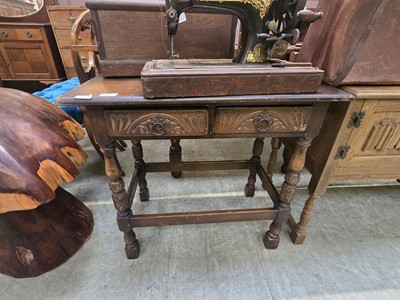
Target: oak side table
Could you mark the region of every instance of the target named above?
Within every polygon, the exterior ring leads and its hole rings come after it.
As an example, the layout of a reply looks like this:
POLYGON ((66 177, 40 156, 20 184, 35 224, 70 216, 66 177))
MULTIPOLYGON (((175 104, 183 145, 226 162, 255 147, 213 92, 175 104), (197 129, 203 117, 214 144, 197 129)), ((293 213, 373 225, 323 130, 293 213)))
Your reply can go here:
POLYGON ((104 155, 105 163, 105 172, 109 179, 109 184, 117 214, 118 227, 124 234, 126 256, 131 259, 139 257, 140 247, 133 228, 138 227, 260 220, 273 220, 263 239, 265 247, 269 249, 277 248, 282 224, 288 221, 290 208, 305 160, 306 151, 311 142, 318 134, 330 102, 335 101, 349 101, 353 97, 350 93, 331 87, 322 85, 318 92, 306 94, 293 94, 238 96, 155 99, 150 100, 143 97, 140 78, 121 78, 107 79, 99 76, 81 85, 58 99, 58 105, 79 105, 86 111, 95 139, 104 155), (254 196, 256 176, 260 178, 263 187, 269 194, 274 205, 269 208, 135 215, 130 208, 138 186, 141 201, 149 201, 149 195, 146 178, 146 172, 171 172, 177 176, 183 171, 232 170, 235 169, 249 169, 249 175, 245 188, 245 196, 254 196), (255 138, 252 157, 248 160, 234 161, 200 161, 182 162, 178 139, 245 138, 251 137, 255 138), (276 189, 260 161, 263 145, 263 140, 267 137, 283 138, 292 137, 295 141, 295 146, 288 163, 288 169, 280 193, 276 189), (173 142, 170 151, 170 162, 160 163, 145 163, 141 143, 145 139, 157 140, 162 139, 169 139, 173 142), (117 158, 113 140, 131 140, 135 162, 135 168, 127 190, 122 176, 122 171, 117 158))

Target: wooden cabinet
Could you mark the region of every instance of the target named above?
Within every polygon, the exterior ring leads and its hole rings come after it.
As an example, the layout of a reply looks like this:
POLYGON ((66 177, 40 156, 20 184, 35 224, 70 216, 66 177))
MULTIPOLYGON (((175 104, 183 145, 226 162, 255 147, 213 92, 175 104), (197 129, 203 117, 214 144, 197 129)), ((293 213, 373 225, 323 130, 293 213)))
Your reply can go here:
MULTIPOLYGON (((312 177, 309 188, 311 195, 322 196, 331 182, 371 179, 396 179, 400 178, 400 130, 400 86, 348 86, 343 89, 356 95, 356 100, 350 103, 331 103, 319 137, 315 138, 307 153, 306 167, 311 171, 312 177)), ((288 149, 291 149, 291 140, 285 140, 288 149)))
MULTIPOLYGON (((311 172, 312 176, 308 187, 310 196, 307 201, 298 224, 293 221, 289 223, 292 231, 291 238, 297 245, 304 241, 306 234, 306 226, 309 221, 318 198, 324 195, 330 183, 335 182, 354 180, 363 180, 400 179, 400 86, 347 86, 341 88, 355 95, 356 99, 351 102, 331 103, 319 135, 313 141, 307 152, 306 161, 306 168, 311 172)), ((284 156, 286 163, 295 146, 295 141, 291 139, 282 139, 285 146, 284 156)))
POLYGON ((34 13, 35 11, 35 6, 33 3, 20 1, 10 0, 2 0, 0 4, 0 15, 3 16, 22 16, 34 13))
POLYGON ((64 73, 61 67, 61 61, 55 43, 51 28, 49 24, 19 23, 0 23, 0 69, 3 81, 12 80, 38 80, 50 83, 58 81, 64 78, 64 73))
MULTIPOLYGON (((47 10, 61 56, 63 64, 67 78, 71 78, 77 76, 73 65, 71 51, 71 30, 74 23, 77 18, 80 14, 86 10, 86 8, 82 6, 49 6, 47 10)), ((81 33, 80 38, 80 43, 87 45, 91 44, 90 39, 90 34, 89 30, 81 33)), ((80 58, 84 67, 88 65, 88 56, 87 52, 83 51, 80 54, 80 58)))
POLYGON ((341 128, 338 134, 338 147, 341 147, 343 153, 338 152, 333 158, 335 161, 335 167, 330 173, 330 181, 337 181, 357 179, 396 179, 400 178, 400 170, 398 166, 400 165, 400 86, 383 86, 379 87, 363 86, 356 86, 352 87, 345 87, 344 89, 355 94, 357 99, 348 109, 348 119, 343 119, 341 128))

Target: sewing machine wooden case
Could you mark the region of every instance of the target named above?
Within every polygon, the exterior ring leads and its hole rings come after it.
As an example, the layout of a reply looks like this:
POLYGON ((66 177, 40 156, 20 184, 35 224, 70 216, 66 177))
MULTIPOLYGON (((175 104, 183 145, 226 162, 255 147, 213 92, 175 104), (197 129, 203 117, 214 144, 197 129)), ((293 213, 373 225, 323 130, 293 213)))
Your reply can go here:
POLYGON ((142 76, 143 93, 146 98, 214 96, 239 95, 275 94, 290 93, 303 93, 316 92, 320 87, 323 71, 313 67, 310 63, 289 63, 281 62, 258 64, 241 64, 233 63, 229 60, 218 59, 210 60, 158 60, 147 62, 141 74, 142 76))

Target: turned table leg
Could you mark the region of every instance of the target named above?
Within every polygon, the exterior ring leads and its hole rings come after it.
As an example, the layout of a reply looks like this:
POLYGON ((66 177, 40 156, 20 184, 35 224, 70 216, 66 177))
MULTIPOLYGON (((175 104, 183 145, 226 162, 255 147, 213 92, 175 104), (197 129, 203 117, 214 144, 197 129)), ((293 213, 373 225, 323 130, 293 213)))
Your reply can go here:
POLYGON ((282 144, 280 139, 278 138, 272 138, 271 141, 271 148, 272 148, 268 163, 267 168, 267 175, 268 175, 271 180, 275 169, 277 158, 278 151, 280 148, 282 144))
MULTIPOLYGON (((122 178, 122 172, 116 155, 115 144, 110 144, 106 146, 99 145, 104 156, 105 164, 105 171, 107 176, 109 180, 109 186, 112 193, 112 197, 114 205, 117 210, 118 217, 124 217, 132 214, 129 205, 129 200, 125 188, 125 184, 122 178)), ((134 232, 132 228, 128 228, 123 231, 124 232, 125 248, 126 255, 128 259, 133 259, 138 258, 140 250, 139 243, 134 232)))
POLYGON ((253 145, 253 155, 250 161, 249 175, 247 184, 245 186, 244 192, 246 197, 253 197, 255 192, 255 186, 257 170, 257 165, 261 164, 260 163, 260 157, 262 153, 264 144, 264 139, 262 138, 256 138, 253 145))
POLYGON ((143 151, 142 147, 141 142, 140 140, 132 140, 132 147, 133 155, 135 159, 135 166, 139 171, 138 175, 139 183, 139 193, 140 199, 142 202, 150 200, 149 199, 149 190, 147 187, 147 182, 145 177, 146 175, 146 165, 144 160, 143 159, 143 151))
POLYGON ((285 180, 282 186, 279 198, 279 203, 276 205, 279 209, 278 215, 273 221, 270 226, 269 231, 266 232, 264 238, 264 244, 267 249, 276 249, 279 243, 280 238, 279 237, 283 223, 287 222, 290 212, 290 204, 293 200, 297 185, 300 179, 300 172, 303 168, 305 164, 306 152, 311 143, 312 139, 310 138, 296 138, 296 145, 288 163, 288 168, 285 176, 285 180))
MULTIPOLYGON (((178 163, 182 162, 182 149, 180 145, 180 139, 171 139, 171 143, 169 155, 170 162, 174 163, 178 163)), ((180 171, 178 172, 171 172, 171 175, 175 178, 180 178, 182 174, 182 172, 180 171)))
POLYGON ((290 230, 290 237, 293 243, 296 244, 303 244, 304 240, 305 240, 307 231, 307 226, 313 214, 314 209, 318 200, 321 197, 313 195, 310 195, 306 202, 300 217, 300 221, 296 224, 289 224, 290 230))

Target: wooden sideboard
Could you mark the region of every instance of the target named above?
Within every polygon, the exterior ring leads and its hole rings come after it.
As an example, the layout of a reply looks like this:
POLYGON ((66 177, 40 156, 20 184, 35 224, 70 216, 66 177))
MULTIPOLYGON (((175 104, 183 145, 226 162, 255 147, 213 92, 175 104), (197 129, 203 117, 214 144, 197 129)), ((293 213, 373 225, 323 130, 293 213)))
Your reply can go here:
POLYGON ((12 23, 0 23, 0 70, 3 81, 12 80, 37 80, 50 82, 49 83, 58 81, 64 77, 60 62, 60 58, 57 50, 51 28, 49 24, 12 23))
MULTIPOLYGON (((351 180, 357 180, 400 179, 400 86, 346 86, 341 88, 355 95, 356 100, 351 102, 331 103, 329 108, 319 136, 314 139, 307 153, 306 162, 306 168, 311 172, 312 176, 308 187, 310 196, 305 205, 298 225, 292 220, 290 225, 292 230, 291 235, 293 242, 302 244, 306 236, 306 226, 310 219, 317 201, 326 191, 330 183, 351 180)), ((282 139, 285 145, 284 160, 287 161, 294 146, 294 139, 282 139)))
MULTIPOLYGON (((77 76, 73 64, 71 50, 71 30, 74 23, 78 16, 87 9, 83 6, 48 6, 47 9, 50 20, 54 33, 62 60, 66 75, 68 79, 77 76)), ((87 31, 81 33, 80 38, 80 42, 85 45, 90 44, 90 33, 87 31)), ((88 64, 88 55, 87 51, 81 51, 79 56, 83 66, 86 67, 88 64)))
POLYGON ((39 90, 50 84, 58 82, 65 79, 65 73, 63 69, 61 59, 52 30, 46 10, 46 6, 54 4, 54 0, 44 0, 42 6, 35 12, 31 14, 18 16, 0 16, 0 71, 4 86, 31 92, 39 90))

